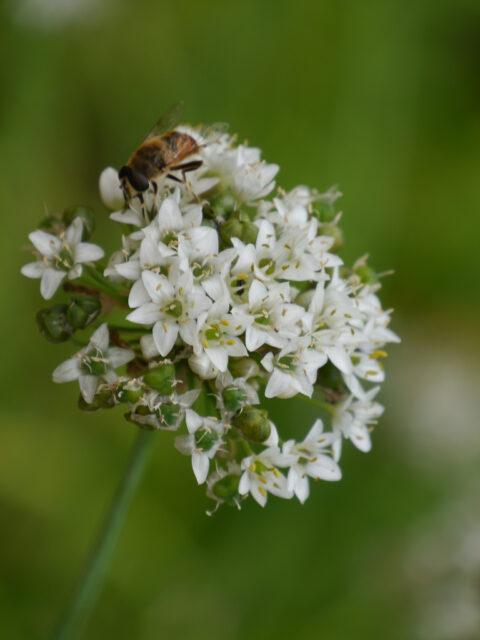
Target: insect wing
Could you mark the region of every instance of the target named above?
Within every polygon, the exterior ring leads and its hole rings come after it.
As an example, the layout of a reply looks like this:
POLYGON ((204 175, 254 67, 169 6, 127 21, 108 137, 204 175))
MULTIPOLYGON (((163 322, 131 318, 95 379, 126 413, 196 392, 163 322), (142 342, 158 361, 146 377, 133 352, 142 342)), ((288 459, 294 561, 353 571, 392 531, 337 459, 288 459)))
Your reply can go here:
POLYGON ((206 143, 214 142, 219 139, 221 135, 227 133, 229 128, 229 123, 219 122, 206 125, 200 127, 199 132, 206 143))
POLYGON ((158 121, 144 139, 143 142, 153 137, 159 136, 173 129, 178 123, 182 114, 184 105, 182 100, 164 112, 158 121))

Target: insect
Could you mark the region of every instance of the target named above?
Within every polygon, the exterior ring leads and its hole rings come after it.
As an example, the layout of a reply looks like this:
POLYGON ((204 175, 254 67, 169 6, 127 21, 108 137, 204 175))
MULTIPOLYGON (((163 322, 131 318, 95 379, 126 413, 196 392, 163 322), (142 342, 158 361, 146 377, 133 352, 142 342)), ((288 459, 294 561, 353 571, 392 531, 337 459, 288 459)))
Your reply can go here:
POLYGON ((183 108, 183 102, 180 102, 165 112, 137 149, 133 153, 126 164, 119 171, 119 177, 126 200, 136 196, 143 202, 143 192, 148 191, 151 182, 155 192, 157 188, 155 179, 165 176, 178 182, 185 182, 185 174, 199 168, 202 164, 202 160, 196 160, 184 162, 189 156, 199 152, 200 146, 192 136, 174 129, 181 115, 183 108), (171 173, 175 171, 181 171, 183 180, 171 173))

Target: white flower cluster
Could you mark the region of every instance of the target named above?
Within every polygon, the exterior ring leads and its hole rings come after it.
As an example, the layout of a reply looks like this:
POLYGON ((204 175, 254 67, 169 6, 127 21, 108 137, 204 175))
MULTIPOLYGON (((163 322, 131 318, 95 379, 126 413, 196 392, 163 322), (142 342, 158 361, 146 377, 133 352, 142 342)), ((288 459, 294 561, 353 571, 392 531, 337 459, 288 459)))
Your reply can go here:
POLYGON ((85 274, 81 263, 99 260, 104 253, 96 246, 81 242, 82 216, 75 218, 69 227, 60 221, 56 235, 39 230, 30 235, 41 260, 23 268, 24 275, 42 278, 42 296, 51 298, 65 275, 80 280, 64 287, 75 294, 69 302, 40 313, 41 332, 58 342, 91 325, 98 327, 82 350, 54 371, 54 382, 79 379, 83 409, 92 410, 126 404, 128 419, 143 428, 177 430, 186 425, 187 434, 177 436, 176 448, 190 457, 197 482, 207 484, 207 494, 217 503, 237 504, 249 494, 263 507, 269 493, 285 498, 296 496, 303 503, 309 494, 309 479, 339 480, 342 439, 348 439, 363 452, 371 449, 370 432, 384 408, 374 399, 384 378, 384 344, 399 340, 388 327, 390 314, 383 310, 376 293, 379 283, 363 259, 347 270, 338 254, 342 239, 334 206, 338 191, 319 194, 303 186, 266 198, 273 192, 278 166, 262 161, 259 149, 235 144, 235 139, 223 133, 207 140, 195 128, 176 128, 197 141, 196 169, 177 176, 160 171, 144 192, 124 193, 117 171, 108 167, 100 177, 100 193, 112 219, 123 224, 122 246, 101 269, 91 266, 85 274), (307 398, 322 414, 306 435, 303 429, 284 442, 262 405, 262 398, 307 398), (128 362, 126 375, 117 376, 114 369, 128 362), (105 316, 115 313, 116 323, 105 316))

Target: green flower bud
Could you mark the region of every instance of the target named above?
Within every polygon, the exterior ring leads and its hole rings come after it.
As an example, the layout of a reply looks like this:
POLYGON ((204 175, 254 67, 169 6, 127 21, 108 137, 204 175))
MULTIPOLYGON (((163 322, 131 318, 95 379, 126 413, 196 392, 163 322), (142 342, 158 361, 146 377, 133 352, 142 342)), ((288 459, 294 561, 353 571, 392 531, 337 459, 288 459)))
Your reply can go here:
POLYGON ((58 236, 62 232, 65 230, 65 225, 62 221, 59 216, 54 214, 55 215, 50 215, 43 219, 39 225, 40 229, 58 236))
POLYGON ((160 409, 161 417, 162 421, 169 426, 172 426, 177 422, 180 411, 180 406, 177 404, 169 403, 162 404, 160 409))
POLYGON ((317 377, 316 384, 323 388, 331 389, 338 392, 346 389, 345 384, 341 372, 329 360, 324 366, 319 369, 317 377))
POLYGON ((104 388, 97 392, 93 399, 92 403, 88 404, 80 394, 78 404, 79 409, 86 412, 92 412, 97 411, 103 409, 107 409, 112 408, 116 405, 115 394, 111 388, 104 388))
POLYGON ((258 233, 258 228, 249 220, 242 220, 242 230, 240 238, 244 243, 249 244, 247 243, 255 244, 257 239, 258 233))
POLYGON ((243 224, 239 220, 235 218, 231 218, 221 226, 220 231, 220 236, 225 245, 232 246, 231 239, 234 237, 241 238, 243 230, 243 224))
POLYGON ((213 494, 222 500, 227 501, 231 500, 238 496, 238 489, 240 478, 238 475, 231 474, 223 477, 219 480, 213 485, 212 490, 213 494))
POLYGON ((344 236, 342 230, 338 226, 330 224, 325 224, 320 227, 320 234, 334 238, 334 242, 330 250, 330 251, 335 252, 339 251, 343 247, 344 241, 344 236))
POLYGON ((49 308, 41 309, 36 316, 37 323, 41 334, 47 339, 52 342, 59 343, 67 341, 71 337, 74 332, 74 328, 67 321, 67 305, 56 305, 49 308))
POLYGON ((83 229, 82 240, 88 240, 93 233, 95 227, 94 220, 94 215, 91 208, 83 206, 76 206, 65 210, 63 213, 62 218, 67 226, 71 224, 75 218, 79 217, 82 221, 83 225, 83 229))
POLYGON ((99 314, 101 310, 101 304, 99 299, 95 296, 79 294, 75 294, 70 297, 70 302, 67 311, 67 321, 76 329, 84 329, 90 325, 96 318, 99 314))
POLYGON ((260 443, 268 439, 271 432, 271 427, 267 412, 266 410, 261 409, 251 406, 245 406, 243 410, 234 417, 233 422, 234 426, 238 429, 246 439, 260 443))
POLYGON ((155 368, 151 369, 144 374, 144 380, 147 385, 155 389, 163 395, 169 395, 174 391, 175 376, 176 374, 174 365, 170 363, 165 363, 155 368))
POLYGON ((368 284, 378 284, 378 278, 377 274, 374 269, 373 269, 367 265, 362 265, 355 270, 355 274, 360 278, 363 283, 368 284))
POLYGON ((118 402, 123 403, 131 403, 133 404, 139 401, 142 396, 144 391, 144 387, 140 382, 135 379, 130 380, 119 384, 116 390, 116 398, 118 402))
POLYGON ((223 399, 224 405, 227 411, 235 412, 239 410, 244 404, 246 400, 246 395, 245 391, 236 387, 230 387, 223 390, 223 399))
POLYGON ((335 217, 336 213, 333 204, 325 203, 318 203, 314 213, 320 222, 327 223, 332 222, 335 217))
POLYGON ((211 206, 214 216, 210 215, 206 217, 214 217, 218 216, 227 219, 232 215, 235 210, 236 204, 235 198, 232 193, 228 192, 223 192, 222 194, 212 199, 211 206))
POLYGON ((247 379, 256 376, 260 374, 260 369, 257 363, 251 358, 233 358, 230 364, 230 370, 232 374, 235 378, 239 377, 243 377, 247 379))

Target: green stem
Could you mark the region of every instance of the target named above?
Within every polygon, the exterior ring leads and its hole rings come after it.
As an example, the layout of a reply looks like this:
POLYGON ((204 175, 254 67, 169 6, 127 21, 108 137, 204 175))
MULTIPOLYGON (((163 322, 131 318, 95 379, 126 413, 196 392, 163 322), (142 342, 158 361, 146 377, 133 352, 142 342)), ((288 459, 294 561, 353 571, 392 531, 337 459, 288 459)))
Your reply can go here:
POLYGON ((331 404, 321 401, 316 400, 300 394, 294 397, 296 399, 324 410, 333 415, 335 410, 331 404))
POLYGON ((52 640, 72 640, 79 637, 90 613, 94 606, 98 596, 123 523, 129 506, 142 475, 148 455, 155 439, 152 431, 140 430, 131 453, 128 463, 100 532, 67 606, 52 636, 52 640))

